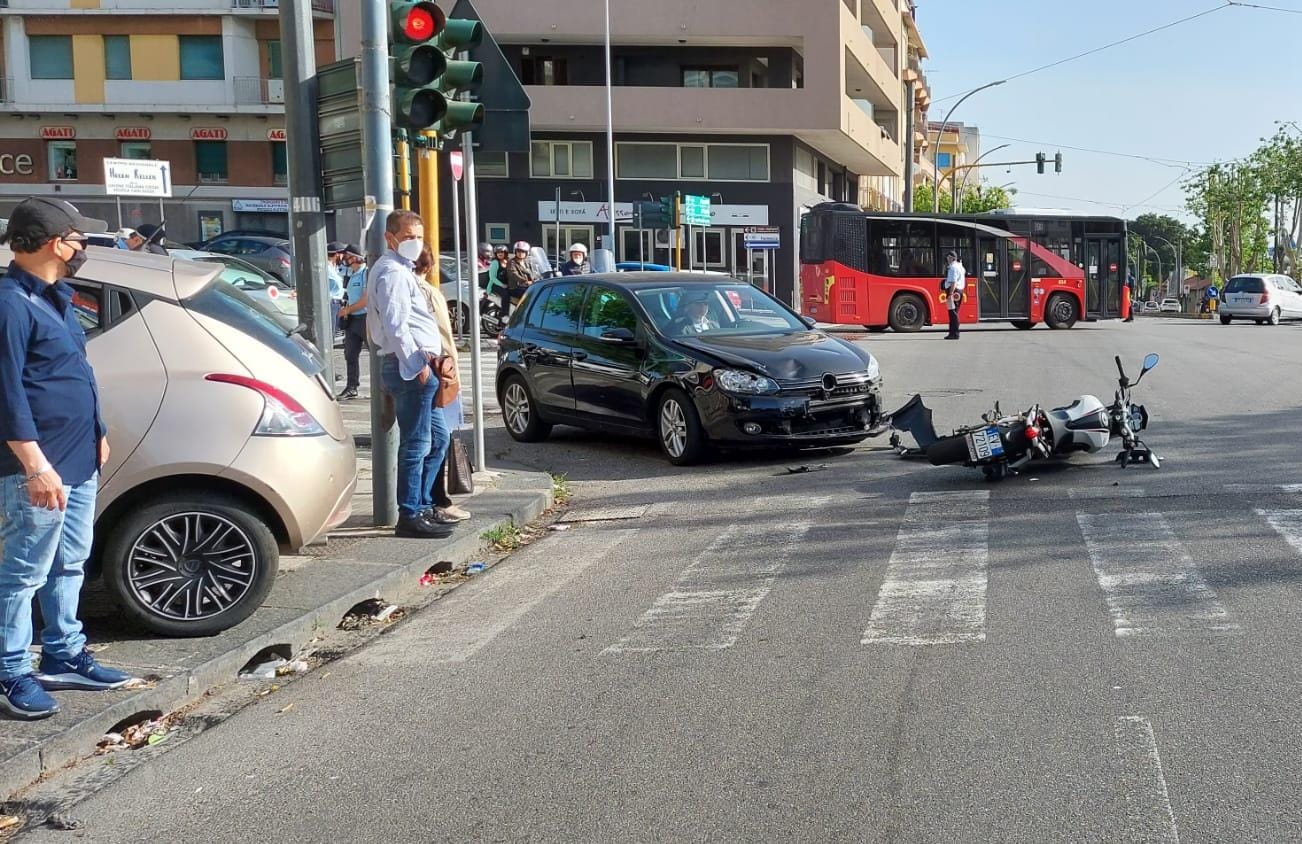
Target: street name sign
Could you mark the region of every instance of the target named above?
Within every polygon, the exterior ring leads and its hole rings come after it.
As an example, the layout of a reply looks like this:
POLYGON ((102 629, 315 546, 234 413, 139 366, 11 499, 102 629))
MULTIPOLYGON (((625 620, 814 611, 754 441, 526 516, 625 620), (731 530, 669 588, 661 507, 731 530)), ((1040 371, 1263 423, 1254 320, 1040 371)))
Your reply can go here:
POLYGON ((127 196, 163 198, 172 196, 172 185, 169 161, 157 160, 109 158, 103 158, 106 194, 112 196, 127 196))

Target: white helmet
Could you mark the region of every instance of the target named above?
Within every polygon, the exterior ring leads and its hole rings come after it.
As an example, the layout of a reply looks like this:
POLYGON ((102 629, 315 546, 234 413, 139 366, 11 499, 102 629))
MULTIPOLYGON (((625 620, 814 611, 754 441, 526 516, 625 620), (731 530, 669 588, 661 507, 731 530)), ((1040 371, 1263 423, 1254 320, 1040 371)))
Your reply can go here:
POLYGON ((574 243, 569 248, 568 252, 571 253, 578 252, 586 256, 588 252, 587 247, 581 243, 574 243))
POLYGON ((531 247, 529 243, 525 241, 519 241, 514 244, 513 251, 520 251, 529 252, 531 247))

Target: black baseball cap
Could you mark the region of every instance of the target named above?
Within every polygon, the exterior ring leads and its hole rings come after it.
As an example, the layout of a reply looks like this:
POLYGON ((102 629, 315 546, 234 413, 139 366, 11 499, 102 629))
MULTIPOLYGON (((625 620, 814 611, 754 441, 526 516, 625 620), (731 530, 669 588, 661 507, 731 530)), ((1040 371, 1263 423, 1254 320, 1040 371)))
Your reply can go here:
POLYGON ((364 257, 364 255, 356 245, 351 243, 349 244, 345 244, 341 251, 346 255, 358 257, 364 257))
POLYGON ((326 248, 329 255, 340 254, 346 252, 348 248, 347 244, 341 241, 332 241, 327 244, 326 248))
POLYGON ((14 237, 21 236, 43 242, 75 231, 82 232, 99 230, 100 222, 83 216, 74 205, 64 200, 39 197, 33 197, 25 200, 15 207, 8 219, 7 229, 0 235, 0 243, 7 242, 14 237))

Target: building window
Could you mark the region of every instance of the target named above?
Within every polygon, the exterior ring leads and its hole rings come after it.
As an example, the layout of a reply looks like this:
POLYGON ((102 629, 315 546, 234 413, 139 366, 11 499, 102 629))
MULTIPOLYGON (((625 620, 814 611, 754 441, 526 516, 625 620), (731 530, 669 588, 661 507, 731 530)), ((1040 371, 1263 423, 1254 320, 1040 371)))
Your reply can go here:
POLYGON ((496 151, 480 151, 475 154, 474 163, 477 177, 488 178, 507 178, 509 174, 508 160, 506 152, 496 151))
POLYGON ((698 146, 684 145, 679 149, 680 163, 680 176, 684 179, 704 179, 706 175, 706 166, 705 161, 706 147, 702 145, 698 146))
POLYGON ((617 148, 617 176, 623 179, 677 179, 679 174, 678 149, 677 145, 666 143, 618 143, 617 148))
POLYGON ((948 168, 952 166, 952 154, 943 152, 937 154, 935 163, 938 168, 948 168))
POLYGON ((591 142, 577 141, 536 141, 532 143, 531 166, 531 175, 535 178, 565 178, 588 179, 592 178, 593 168, 593 148, 591 142))
POLYGON ((817 169, 814 156, 810 151, 802 147, 797 147, 795 153, 795 172, 794 179, 796 186, 815 193, 818 187, 817 178, 817 169))
POLYGON ((198 36, 180 35, 179 39, 180 49, 180 76, 182 80, 221 80, 225 78, 222 40, 220 36, 198 36))
POLYGON ((29 36, 30 68, 32 79, 56 79, 69 80, 74 79, 71 36, 59 35, 55 36, 29 36))
POLYGON ((195 141, 196 169, 201 183, 216 183, 223 184, 227 182, 229 175, 228 166, 227 145, 226 141, 195 141))
POLYGON ((282 53, 280 40, 267 40, 268 77, 271 79, 283 79, 282 53))
POLYGON ((130 142, 122 142, 120 149, 120 157, 127 159, 140 159, 147 160, 153 158, 152 154, 151 143, 147 141, 132 141, 130 142))
POLYGON ((769 181, 768 147, 763 145, 730 145, 718 144, 708 146, 708 176, 710 180, 723 181, 769 181))
POLYGON ((288 179, 287 144, 284 142, 272 142, 273 182, 277 185, 288 185, 288 179))
POLYGON ((75 141, 50 141, 47 145, 47 157, 49 164, 49 178, 53 181, 68 181, 77 179, 76 145, 75 141))
POLYGON ((130 38, 126 35, 104 35, 105 77, 109 80, 130 80, 132 76, 130 38))
POLYGON ((740 75, 736 67, 728 68, 682 68, 682 86, 690 88, 738 88, 740 75))
POLYGON ((489 223, 485 225, 485 232, 486 242, 496 245, 503 245, 509 243, 510 239, 510 228, 509 224, 503 223, 489 223))
POLYGON ((568 64, 567 59, 544 56, 526 57, 522 64, 522 83, 528 85, 556 86, 568 84, 568 64))

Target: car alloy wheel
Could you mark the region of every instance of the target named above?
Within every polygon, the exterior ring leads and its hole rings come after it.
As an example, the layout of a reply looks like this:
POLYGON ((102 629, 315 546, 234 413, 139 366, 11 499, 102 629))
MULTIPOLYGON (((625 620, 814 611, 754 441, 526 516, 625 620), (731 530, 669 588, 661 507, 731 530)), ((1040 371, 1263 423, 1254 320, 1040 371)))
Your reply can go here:
POLYGON ((672 458, 681 458, 687 449, 687 422, 681 405, 675 400, 668 400, 663 403, 660 415, 660 422, 661 440, 667 454, 672 458))
POLYGON ((129 588, 140 605, 156 616, 175 621, 192 622, 210 618, 224 612, 244 599, 257 578, 259 562, 257 549, 252 538, 233 521, 217 513, 181 512, 160 518, 140 534, 129 551, 127 578, 129 588))
POLYGON ((528 428, 531 417, 531 406, 529 398, 523 384, 518 381, 513 381, 505 390, 503 409, 506 423, 512 432, 521 436, 528 428))
POLYGON ((1274 327, 1280 323, 1281 316, 1279 308, 1275 308, 1271 313, 1266 323, 1274 327))

